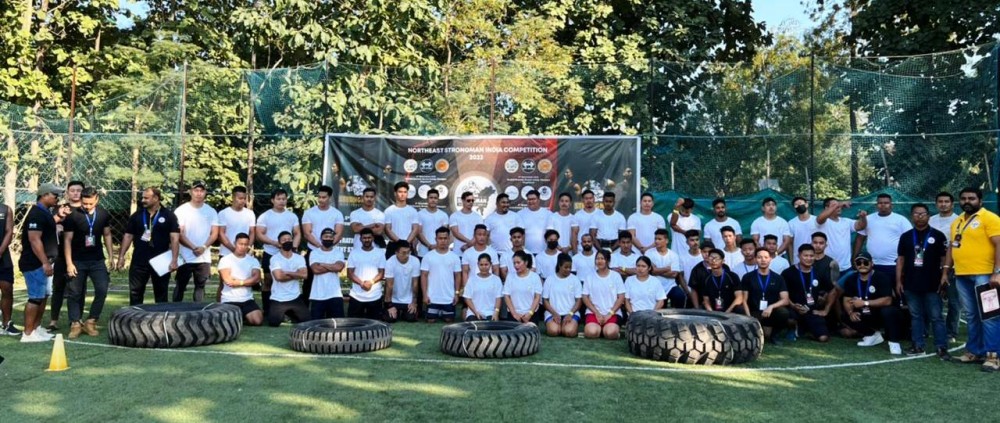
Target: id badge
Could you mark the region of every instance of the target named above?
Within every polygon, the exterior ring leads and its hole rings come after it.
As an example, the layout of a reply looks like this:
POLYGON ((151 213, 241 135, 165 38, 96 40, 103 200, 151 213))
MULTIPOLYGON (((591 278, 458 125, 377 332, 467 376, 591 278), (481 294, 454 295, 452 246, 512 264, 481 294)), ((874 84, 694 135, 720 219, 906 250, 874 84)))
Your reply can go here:
POLYGON ((140 239, 143 241, 148 242, 151 240, 151 231, 148 229, 146 229, 142 235, 140 239))
POLYGON ((715 301, 715 308, 717 311, 721 311, 723 307, 722 299, 721 298, 717 298, 715 301))
POLYGON ((807 292, 806 295, 806 303, 809 307, 810 306, 814 305, 814 299, 811 293, 807 292))
POLYGON ((871 314, 871 311, 869 307, 864 307, 862 310, 862 314, 866 314, 865 315, 871 314))
POLYGON ((768 306, 768 301, 766 300, 760 300, 759 305, 759 309, 760 311, 764 311, 768 306))
POLYGON ((85 237, 84 246, 87 247, 94 247, 95 245, 95 236, 93 235, 86 235, 85 237))
POLYGON ((914 260, 914 266, 917 267, 923 267, 924 263, 924 262, 923 253, 915 255, 914 260))

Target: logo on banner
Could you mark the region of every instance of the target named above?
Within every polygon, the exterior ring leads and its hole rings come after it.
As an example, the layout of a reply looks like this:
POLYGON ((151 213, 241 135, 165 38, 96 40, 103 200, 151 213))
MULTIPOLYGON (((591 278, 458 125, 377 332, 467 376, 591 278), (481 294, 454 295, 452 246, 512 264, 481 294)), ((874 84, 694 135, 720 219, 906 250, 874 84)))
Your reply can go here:
POLYGON ((539 196, 540 200, 544 201, 548 201, 552 196, 552 191, 550 187, 546 186, 543 186, 538 189, 539 193, 539 196))
POLYGON ((528 185, 521 188, 521 197, 522 197, 526 199, 529 192, 535 189, 534 188, 533 186, 528 185))
POLYGON ((448 171, 450 167, 450 165, 448 161, 444 159, 440 159, 436 161, 435 165, 435 169, 436 169, 438 173, 444 173, 448 171))
POLYGON ((439 199, 444 199, 448 197, 449 192, 448 188, 444 185, 440 184, 435 187, 439 192, 439 199))
POLYGON ((416 160, 412 159, 407 159, 404 163, 403 167, 404 169, 407 173, 411 173, 415 172, 418 168, 418 163, 416 160))
POLYGON ((511 173, 515 173, 517 172, 519 168, 518 161, 515 159, 509 159, 505 161, 504 168, 506 172, 511 173))
POLYGON ((535 171, 536 165, 535 161, 531 159, 526 159, 521 162, 521 167, 523 172, 526 173, 531 173, 535 171))
POLYGON ((412 199, 417 195, 417 191, 416 187, 412 184, 409 184, 407 197, 408 199, 412 199))
POLYGON ((417 191, 417 192, 421 199, 427 199, 427 195, 428 191, 432 188, 428 185, 421 185, 417 191))
MULTIPOLYGON (((461 193, 472 192, 474 200, 473 211, 485 217, 492 213, 495 209, 495 200, 498 193, 498 190, 494 182, 486 176, 473 174, 462 179, 454 186, 455 191, 461 193)), ((453 200, 455 211, 462 207, 460 196, 456 195, 453 200)))
POLYGON ((552 162, 548 159, 543 159, 538 162, 537 167, 538 171, 542 173, 548 173, 552 171, 553 167, 552 162))
POLYGON ((425 159, 420 162, 419 167, 422 173, 427 173, 431 172, 434 168, 433 160, 429 159, 425 159))
POLYGON ((591 190, 594 194, 595 198, 599 199, 603 197, 604 193, 604 189, 603 185, 599 182, 594 180, 587 180, 581 187, 581 191, 591 190))
POLYGON ((518 188, 514 186, 508 186, 504 191, 508 196, 511 201, 518 199, 520 192, 518 188))
POLYGON ((361 176, 355 175, 351 175, 348 180, 345 186, 345 190, 355 196, 359 197, 363 195, 363 191, 368 185, 361 176))

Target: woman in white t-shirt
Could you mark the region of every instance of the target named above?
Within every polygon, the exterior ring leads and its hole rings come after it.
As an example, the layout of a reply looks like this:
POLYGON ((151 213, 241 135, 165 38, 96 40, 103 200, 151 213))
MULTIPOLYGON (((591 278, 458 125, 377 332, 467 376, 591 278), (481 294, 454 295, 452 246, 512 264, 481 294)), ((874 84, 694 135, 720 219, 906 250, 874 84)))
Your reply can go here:
POLYGON ((532 261, 531 255, 523 251, 516 251, 513 257, 514 272, 508 274, 503 289, 503 293, 509 313, 508 319, 514 321, 525 323, 533 323, 539 320, 535 315, 541 300, 542 288, 541 280, 537 273, 531 272, 532 261))
POLYGON ((492 273, 493 262, 490 253, 483 253, 478 256, 477 263, 478 273, 470 275, 462 294, 466 306, 465 321, 497 321, 499 317, 500 307, 503 296, 503 286, 498 276, 492 273))
POLYGON ((560 253, 557 257, 555 274, 546 279, 543 290, 546 330, 547 335, 552 336, 576 337, 578 332, 579 315, 577 313, 581 306, 582 287, 580 280, 572 273, 572 257, 565 253, 560 253))
POLYGON ((641 255, 636 261, 636 275, 630 276, 625 280, 625 287, 626 309, 629 314, 641 311, 662 309, 666 295, 662 285, 657 279, 650 276, 650 271, 652 268, 651 260, 647 257, 641 255))
POLYGON ((625 287, 619 274, 610 270, 609 266, 611 253, 607 250, 600 249, 595 253, 595 272, 586 277, 582 292, 582 300, 586 307, 584 334, 587 338, 594 339, 603 337, 614 340, 619 338, 620 330, 619 322, 621 314, 620 310, 623 306, 625 301, 625 287))

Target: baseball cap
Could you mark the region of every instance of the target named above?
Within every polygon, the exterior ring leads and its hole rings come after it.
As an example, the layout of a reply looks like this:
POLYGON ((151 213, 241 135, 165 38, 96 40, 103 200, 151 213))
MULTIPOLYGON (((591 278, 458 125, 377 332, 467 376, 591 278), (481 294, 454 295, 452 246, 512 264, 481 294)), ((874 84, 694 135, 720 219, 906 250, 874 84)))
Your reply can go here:
POLYGON ((43 195, 50 194, 61 195, 65 190, 61 187, 55 184, 51 183, 43 183, 38 187, 37 192, 37 196, 41 196, 43 195))
POLYGON ((206 189, 205 181, 199 180, 193 183, 191 187, 192 189, 197 188, 206 189))
POLYGON ((872 257, 870 253, 866 252, 861 252, 854 258, 857 259, 865 259, 871 261, 872 259, 872 257))

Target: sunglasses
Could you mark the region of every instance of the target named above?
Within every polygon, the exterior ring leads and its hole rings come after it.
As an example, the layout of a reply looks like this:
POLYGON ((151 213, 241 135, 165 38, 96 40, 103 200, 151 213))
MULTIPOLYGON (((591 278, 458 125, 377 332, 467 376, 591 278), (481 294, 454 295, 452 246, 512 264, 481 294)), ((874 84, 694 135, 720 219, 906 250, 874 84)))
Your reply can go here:
POLYGON ((871 263, 871 261, 866 259, 858 259, 854 261, 854 264, 857 266, 869 266, 871 263))

